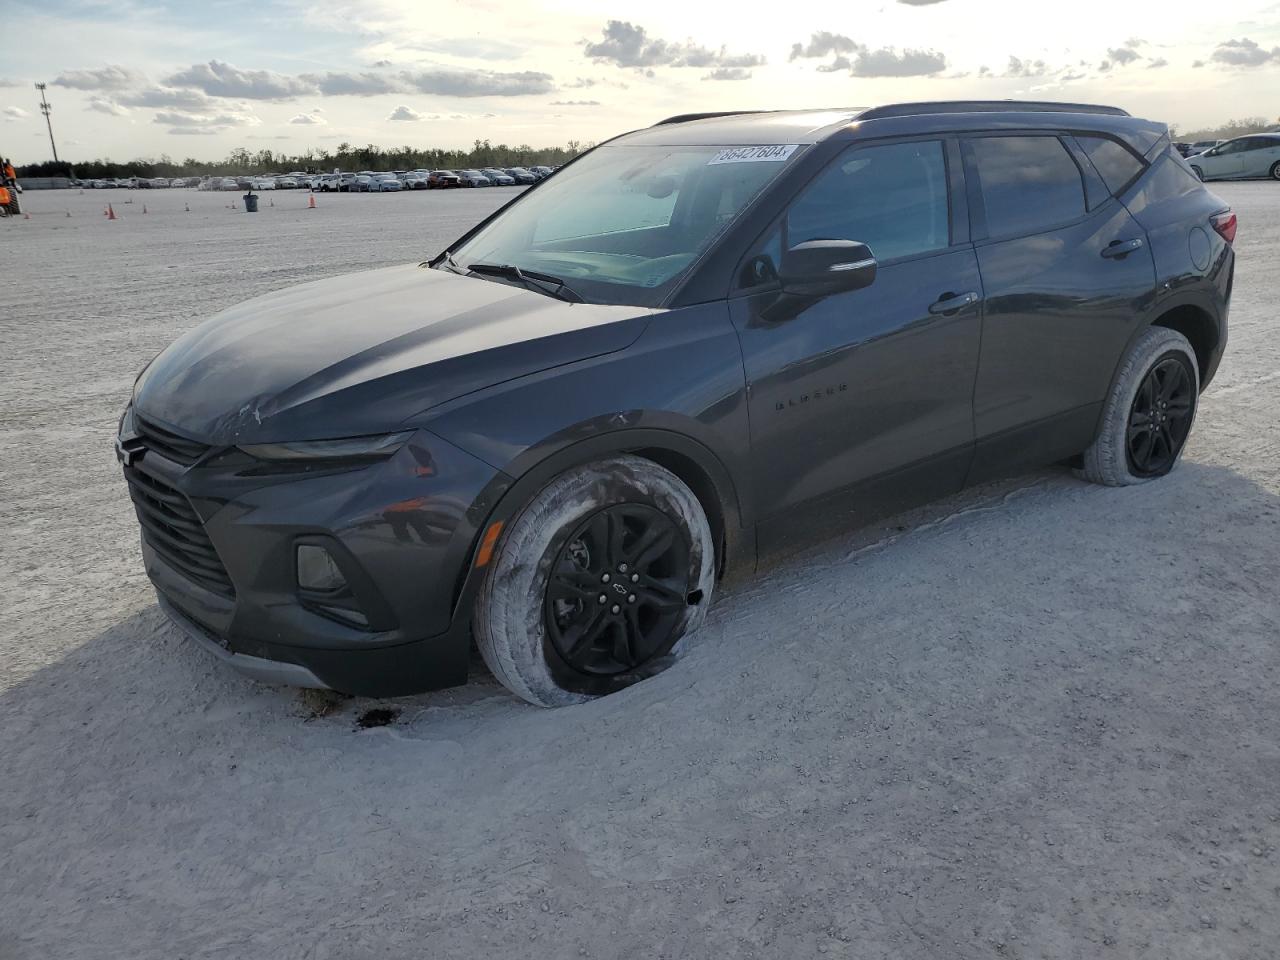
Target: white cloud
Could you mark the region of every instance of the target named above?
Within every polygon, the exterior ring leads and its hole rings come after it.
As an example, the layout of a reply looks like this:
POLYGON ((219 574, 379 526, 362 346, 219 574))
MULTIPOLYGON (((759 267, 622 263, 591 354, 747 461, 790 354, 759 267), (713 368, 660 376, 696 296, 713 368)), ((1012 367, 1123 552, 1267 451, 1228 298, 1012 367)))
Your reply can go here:
POLYGON ((597 42, 586 42, 585 49, 586 56, 598 63, 611 63, 619 67, 642 69, 658 66, 708 68, 745 68, 764 65, 765 57, 757 54, 729 54, 723 46, 717 50, 688 42, 672 42, 649 37, 645 29, 626 21, 610 20, 602 30, 604 39, 597 42))
POLYGON ((166 78, 164 82, 169 86, 195 88, 211 96, 240 98, 252 100, 280 100, 317 92, 317 84, 308 78, 292 77, 265 70, 246 70, 218 60, 211 60, 207 63, 195 64, 166 78))
POLYGON ((300 79, 305 83, 309 83, 322 94, 328 96, 372 96, 400 92, 404 89, 404 85, 395 78, 373 73, 329 72, 324 74, 304 74, 300 79))
POLYGON ((20 107, 14 106, 4 107, 3 114, 6 121, 16 121, 29 118, 32 114, 20 107))
POLYGON ((87 109, 113 116, 128 116, 129 110, 118 103, 107 98, 97 97, 93 97, 88 102, 87 109))
POLYGON ((189 112, 202 112, 221 108, 219 101, 197 90, 159 87, 154 86, 120 93, 114 99, 125 106, 164 109, 176 109, 189 112))
POLYGON ((420 121, 425 118, 423 115, 404 105, 399 105, 385 118, 389 121, 406 122, 420 121))
POLYGON ((944 54, 931 50, 905 49, 900 52, 894 47, 871 48, 855 41, 850 37, 825 31, 813 33, 807 44, 793 43, 790 56, 791 60, 820 58, 835 54, 832 60, 817 68, 820 73, 848 72, 850 76, 867 78, 878 77, 907 77, 936 75, 947 68, 947 59, 944 54))
POLYGON ((296 115, 289 120, 289 124, 306 125, 323 125, 328 122, 316 113, 302 113, 296 115))
POLYGON ((433 95, 461 97, 498 96, 520 96, 550 93, 555 89, 553 79, 549 74, 531 71, 511 73, 454 70, 439 68, 433 68, 412 72, 407 72, 401 75, 405 82, 418 92, 433 95))
POLYGON ((67 71, 60 74, 52 81, 53 85, 88 91, 117 91, 137 86, 146 82, 146 77, 140 72, 123 66, 110 64, 100 68, 67 71))
POLYGON ((219 114, 193 114, 174 111, 160 111, 155 114, 152 123, 168 127, 169 134, 182 134, 196 132, 218 133, 237 128, 258 126, 262 122, 256 115, 237 112, 227 112, 219 114))
POLYGON ((1256 42, 1246 37, 1239 40, 1231 39, 1219 44, 1211 56, 1212 61, 1228 66, 1243 67, 1256 67, 1272 62, 1280 62, 1280 45, 1267 51, 1256 42))

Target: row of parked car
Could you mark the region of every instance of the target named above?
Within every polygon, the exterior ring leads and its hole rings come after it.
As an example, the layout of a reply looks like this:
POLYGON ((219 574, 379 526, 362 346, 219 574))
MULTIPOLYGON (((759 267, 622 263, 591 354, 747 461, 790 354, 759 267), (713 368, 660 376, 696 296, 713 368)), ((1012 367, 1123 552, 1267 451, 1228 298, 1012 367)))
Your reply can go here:
POLYGON ((1280 182, 1280 130, 1223 140, 1198 142, 1189 145, 1189 150, 1183 154, 1188 164, 1201 180, 1269 178, 1280 182))
POLYGON ((198 177, 178 178, 153 178, 129 177, 127 178, 105 178, 72 180, 72 186, 78 186, 85 189, 107 189, 111 188, 130 189, 151 189, 156 188, 195 187, 201 183, 202 178, 198 177))
POLYGON ((428 170, 400 171, 379 173, 368 171, 352 174, 331 174, 313 176, 308 184, 312 190, 326 192, 374 192, 387 189, 445 189, 449 188, 526 185, 538 182, 551 174, 556 168, 545 166, 451 170, 428 170))
POLYGON ((526 185, 538 182, 558 168, 540 165, 527 167, 450 170, 425 170, 323 174, 294 173, 270 176, 250 177, 124 178, 82 180, 78 186, 97 189, 114 188, 145 189, 192 187, 202 190, 249 190, 306 189, 321 192, 382 192, 407 190, 526 185))

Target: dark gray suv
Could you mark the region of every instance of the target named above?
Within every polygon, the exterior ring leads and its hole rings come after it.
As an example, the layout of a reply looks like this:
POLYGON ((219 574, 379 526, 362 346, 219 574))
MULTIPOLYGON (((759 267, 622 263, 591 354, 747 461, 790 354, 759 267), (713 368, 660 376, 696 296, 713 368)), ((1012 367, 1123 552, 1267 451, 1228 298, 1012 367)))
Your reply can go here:
POLYGON ((1236 218, 1189 170, 1161 125, 1114 109, 1062 103, 914 103, 866 110, 680 116, 600 145, 517 198, 428 262, 309 283, 258 298, 217 315, 175 342, 140 374, 116 447, 142 529, 142 554, 165 611, 220 658, 259 678, 380 696, 464 683, 473 641, 501 682, 529 702, 555 706, 602 694, 663 668, 701 621, 722 576, 752 572, 762 557, 1032 464, 1069 460, 1085 478, 1111 486, 1146 482, 1173 469, 1225 346, 1236 218))

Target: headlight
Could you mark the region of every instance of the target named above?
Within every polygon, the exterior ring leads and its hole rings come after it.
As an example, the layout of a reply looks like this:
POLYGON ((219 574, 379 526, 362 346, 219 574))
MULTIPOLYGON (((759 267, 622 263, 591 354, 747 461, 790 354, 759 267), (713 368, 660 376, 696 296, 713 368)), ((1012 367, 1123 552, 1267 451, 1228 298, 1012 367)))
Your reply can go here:
POLYGON ((261 460, 274 461, 345 460, 379 460, 389 458, 412 436, 413 430, 393 434, 326 440, 242 445, 240 449, 251 456, 261 460))

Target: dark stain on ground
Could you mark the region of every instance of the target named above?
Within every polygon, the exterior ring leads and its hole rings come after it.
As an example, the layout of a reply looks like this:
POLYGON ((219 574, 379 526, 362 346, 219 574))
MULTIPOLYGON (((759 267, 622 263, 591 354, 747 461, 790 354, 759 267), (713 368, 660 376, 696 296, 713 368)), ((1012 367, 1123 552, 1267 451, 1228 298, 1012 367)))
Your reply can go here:
POLYGON ((357 726, 362 729, 366 729, 390 725, 398 717, 399 711, 385 708, 373 708, 360 715, 357 720, 357 726))

